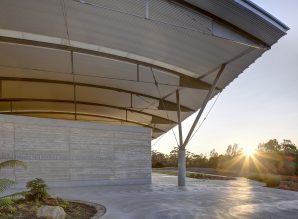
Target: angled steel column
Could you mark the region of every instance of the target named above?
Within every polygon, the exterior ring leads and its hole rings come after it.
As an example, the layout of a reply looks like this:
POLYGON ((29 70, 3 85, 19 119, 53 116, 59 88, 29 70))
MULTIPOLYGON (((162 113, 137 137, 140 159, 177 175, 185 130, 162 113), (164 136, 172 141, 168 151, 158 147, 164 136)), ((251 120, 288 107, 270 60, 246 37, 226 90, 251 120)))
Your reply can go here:
POLYGON ((181 112, 180 107, 180 103, 179 90, 176 90, 176 95, 177 113, 178 121, 179 137, 179 141, 178 160, 178 186, 185 186, 186 168, 185 147, 183 147, 183 141, 182 128, 180 112, 181 112))
POLYGON ((177 103, 178 111, 177 109, 178 117, 179 137, 180 139, 178 155, 178 186, 185 186, 186 169, 186 165, 185 148, 188 143, 193 132, 202 114, 216 87, 216 85, 221 75, 225 68, 226 64, 223 64, 218 72, 208 93, 205 99, 191 128, 187 135, 186 139, 185 140, 183 144, 182 134, 182 130, 180 116, 180 107, 179 96, 179 92, 177 89, 176 95, 177 103))
POLYGON ((186 146, 197 124, 204 110, 214 91, 216 87, 216 85, 221 75, 225 68, 226 64, 223 64, 217 74, 213 82, 212 86, 209 91, 201 107, 197 116, 194 121, 192 126, 183 144, 184 148, 186 146))

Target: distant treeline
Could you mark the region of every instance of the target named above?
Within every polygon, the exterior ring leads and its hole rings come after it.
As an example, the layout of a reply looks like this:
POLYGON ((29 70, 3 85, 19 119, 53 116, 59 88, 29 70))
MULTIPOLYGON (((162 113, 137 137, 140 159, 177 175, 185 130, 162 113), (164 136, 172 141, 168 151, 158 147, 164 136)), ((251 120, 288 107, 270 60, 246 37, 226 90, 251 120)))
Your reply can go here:
MULTIPOLYGON (((246 156, 241 148, 237 144, 229 145, 226 150, 226 154, 218 154, 215 149, 211 150, 209 156, 205 154, 195 154, 188 151, 186 153, 186 162, 187 167, 210 168, 225 170, 227 171, 241 173, 239 172, 247 173, 254 172, 271 173, 285 175, 298 175, 298 151, 296 145, 289 140, 283 140, 280 144, 276 139, 272 139, 265 143, 260 143, 255 153, 251 156, 246 156)), ((152 168, 173 167, 178 167, 178 149, 176 146, 168 155, 157 151, 152 151, 152 168)))

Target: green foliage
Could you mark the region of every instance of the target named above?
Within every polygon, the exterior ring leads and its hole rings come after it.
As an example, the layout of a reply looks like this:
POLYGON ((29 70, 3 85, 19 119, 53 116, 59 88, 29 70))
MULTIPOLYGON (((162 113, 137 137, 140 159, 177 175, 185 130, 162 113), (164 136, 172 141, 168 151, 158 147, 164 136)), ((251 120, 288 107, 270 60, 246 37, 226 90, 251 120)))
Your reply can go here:
POLYGON ((10 214, 17 212, 17 208, 13 206, 14 204, 14 200, 12 198, 6 197, 8 198, 1 198, 0 200, 0 217, 2 218, 1 216, 5 216, 4 218, 13 218, 15 217, 10 217, 10 214), (1 214, 2 213, 4 214, 1 214))
POLYGON ((272 139, 265 143, 259 144, 258 148, 258 152, 256 157, 263 167, 263 172, 270 173, 285 175, 293 175, 298 174, 298 151, 296 145, 289 140, 285 139, 280 144, 276 139, 272 139))
POLYGON ((165 166, 166 164, 167 166, 167 155, 164 154, 156 151, 152 151, 152 156, 151 154, 152 160, 152 167, 156 168, 160 168, 165 166))
POLYGON ((6 160, 8 161, 1 162, 0 165, 0 170, 6 168, 10 168, 21 167, 26 168, 26 164, 24 162, 17 160, 6 160))
POLYGON ((197 173, 190 172, 192 173, 188 173, 187 176, 188 177, 192 178, 201 179, 205 178, 204 175, 205 174, 197 173))
POLYGON ((0 210, 2 210, 6 209, 14 203, 13 199, 9 197, 5 197, 7 198, 1 198, 0 201, 0 210))
POLYGON ((260 143, 258 146, 258 150, 264 152, 275 152, 280 150, 280 146, 277 140, 276 139, 272 139, 267 142, 265 143, 260 143))
POLYGON ((285 153, 289 154, 293 154, 298 152, 297 148, 295 144, 290 141, 292 140, 284 139, 282 143, 280 145, 281 150, 285 153))
POLYGON ((66 209, 70 207, 70 202, 62 199, 60 198, 58 198, 59 204, 59 206, 63 208, 64 209, 66 209))
MULTIPOLYGON (((0 165, 0 170, 6 168, 10 168, 21 167, 25 168, 26 166, 24 162, 17 160, 6 160, 8 161, 1 162, 0 165)), ((17 194, 12 194, 8 196, 2 197, 0 197, 0 209, 3 208, 9 208, 10 206, 13 202, 13 198, 20 194, 19 193, 17 194)), ((4 179, 0 179, 0 193, 2 193, 15 183, 15 182, 9 179, 8 179, 2 178, 4 179)))
POLYGON ((267 187, 278 187, 280 185, 280 181, 285 180, 287 180, 285 181, 292 179, 288 176, 284 176, 273 174, 264 174, 256 173, 248 176, 246 177, 249 179, 261 182, 264 182, 267 187))
POLYGON ((272 139, 268 141, 269 142, 259 144, 258 146, 258 150, 262 152, 275 152, 282 153, 280 152, 287 153, 296 153, 298 152, 297 148, 295 144, 290 141, 292 140, 284 139, 282 143, 279 143, 276 139, 272 139))
POLYGON ((26 187, 31 190, 28 192, 27 192, 25 196, 26 200, 35 201, 43 201, 49 196, 47 190, 48 188, 44 180, 39 178, 37 178, 28 182, 27 183, 26 187))
POLYGON ((266 178, 265 182, 267 187, 278 187, 280 184, 280 179, 278 178, 266 178))

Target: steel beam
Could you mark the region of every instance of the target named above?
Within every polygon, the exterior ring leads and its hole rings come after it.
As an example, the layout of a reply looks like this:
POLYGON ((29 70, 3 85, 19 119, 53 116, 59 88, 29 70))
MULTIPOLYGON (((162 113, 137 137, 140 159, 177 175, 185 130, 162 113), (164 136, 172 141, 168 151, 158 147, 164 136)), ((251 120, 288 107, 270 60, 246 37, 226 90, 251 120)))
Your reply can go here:
MULTIPOLYGON (((157 116, 156 115, 137 110, 123 107, 109 105, 92 102, 82 101, 74 100, 76 101, 71 100, 53 99, 49 99, 31 98, 0 98, 0 102, 42 102, 61 103, 72 104, 79 105, 77 104, 83 105, 96 106, 105 107, 122 110, 127 112, 128 111, 135 113, 138 113, 144 115, 153 117, 151 123, 156 124, 176 124, 176 122, 163 117, 157 116)), ((78 107, 75 107, 75 112, 77 111, 76 108, 78 107)))
MULTIPOLYGON (((73 86, 74 84, 77 86, 89 87, 102 89, 111 90, 119 92, 122 92, 136 95, 137 96, 141 96, 159 101, 159 105, 158 109, 160 110, 164 110, 163 106, 161 106, 161 100, 160 98, 153 96, 128 90, 111 87, 99 85, 84 83, 69 81, 55 80, 43 79, 31 78, 11 77, 1 77, 0 75, 0 80, 9 81, 19 81, 32 82, 45 83, 60 84, 73 86)), ((171 102, 166 100, 162 100, 163 101, 167 111, 176 111, 176 103, 171 102)), ((181 106, 181 110, 185 112, 190 112, 195 110, 185 106, 181 106)))
POLYGON ((180 104, 180 99, 179 90, 176 90, 177 111, 178 124, 179 136, 179 141, 180 145, 178 146, 182 147, 183 143, 183 135, 182 130, 181 117, 180 113, 181 115, 180 104))
POLYGON ((99 118, 103 118, 110 119, 123 122, 127 122, 139 125, 145 127, 151 128, 153 131, 154 133, 154 130, 157 130, 157 132, 165 133, 166 132, 162 130, 149 125, 149 124, 142 123, 131 120, 121 119, 122 118, 108 116, 95 114, 85 113, 66 112, 62 111, 42 111, 44 110, 38 111, 12 111, 14 110, 7 112, 0 112, 0 114, 9 114, 16 115, 39 114, 54 114, 67 115, 71 115, 75 116, 75 114, 78 116, 87 116, 99 118))

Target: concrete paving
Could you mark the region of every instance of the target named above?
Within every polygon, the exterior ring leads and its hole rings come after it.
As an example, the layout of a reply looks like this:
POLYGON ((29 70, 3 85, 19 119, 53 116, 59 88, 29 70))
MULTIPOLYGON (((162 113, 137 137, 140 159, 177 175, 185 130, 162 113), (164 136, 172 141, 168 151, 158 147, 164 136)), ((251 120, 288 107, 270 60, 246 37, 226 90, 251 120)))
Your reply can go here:
POLYGON ((290 219, 298 219, 298 192, 287 191, 265 187, 260 183, 241 178, 229 181, 187 179, 187 186, 184 188, 177 188, 177 177, 158 174, 152 174, 152 185, 105 186, 56 188, 50 190, 50 194, 70 199, 89 201, 102 204, 107 207, 107 213, 101 218, 106 219, 185 219, 201 218, 203 219, 216 218, 229 218, 290 219))

